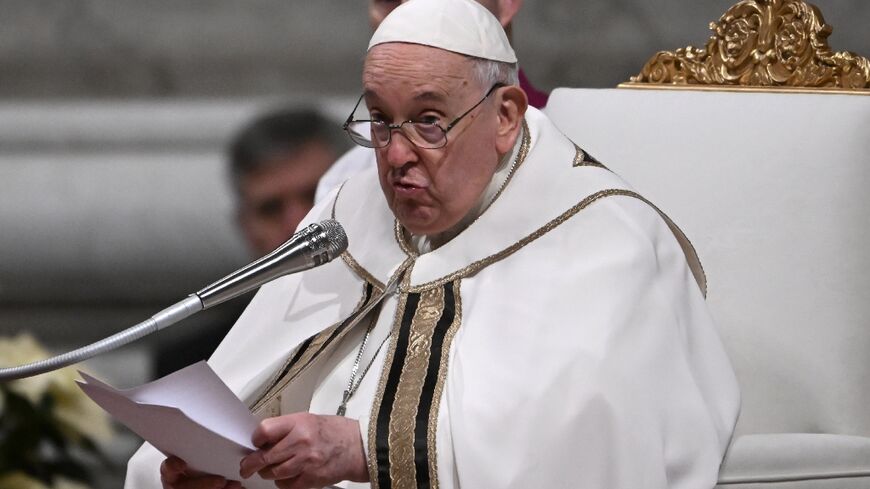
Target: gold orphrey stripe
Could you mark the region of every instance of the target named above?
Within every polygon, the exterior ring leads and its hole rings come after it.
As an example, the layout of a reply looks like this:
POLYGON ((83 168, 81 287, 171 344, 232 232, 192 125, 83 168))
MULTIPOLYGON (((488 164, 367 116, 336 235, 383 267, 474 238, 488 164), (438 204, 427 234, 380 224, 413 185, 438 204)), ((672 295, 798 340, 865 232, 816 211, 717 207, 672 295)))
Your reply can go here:
POLYGON ((278 373, 268 382, 262 393, 250 407, 253 414, 260 414, 272 403, 281 392, 306 369, 315 362, 320 355, 332 346, 339 344, 341 340, 351 329, 347 327, 353 317, 371 301, 378 298, 374 293, 376 286, 367 282, 364 287, 364 293, 352 314, 344 320, 333 325, 303 342, 278 373))
POLYGON ((461 322, 461 304, 458 280, 418 293, 405 293, 400 298, 400 306, 393 328, 393 337, 386 361, 389 368, 383 370, 372 411, 372 421, 369 428, 369 468, 373 489, 438 489, 436 442, 438 411, 447 372, 450 345, 461 322))

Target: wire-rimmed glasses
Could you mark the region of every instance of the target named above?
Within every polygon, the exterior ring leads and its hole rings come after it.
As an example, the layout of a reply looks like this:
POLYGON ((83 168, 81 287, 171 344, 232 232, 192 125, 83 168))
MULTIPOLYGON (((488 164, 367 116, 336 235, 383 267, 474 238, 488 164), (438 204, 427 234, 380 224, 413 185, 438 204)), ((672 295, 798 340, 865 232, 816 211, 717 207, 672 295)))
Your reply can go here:
POLYGON ((382 148, 390 145, 392 132, 399 129, 411 143, 420 148, 427 149, 438 149, 444 147, 447 143, 447 134, 462 119, 480 105, 499 87, 507 86, 503 83, 495 83, 479 101, 444 127, 435 122, 407 120, 396 124, 391 124, 382 120, 354 120, 353 116, 358 108, 364 96, 360 96, 351 114, 342 126, 355 144, 370 148, 382 148))

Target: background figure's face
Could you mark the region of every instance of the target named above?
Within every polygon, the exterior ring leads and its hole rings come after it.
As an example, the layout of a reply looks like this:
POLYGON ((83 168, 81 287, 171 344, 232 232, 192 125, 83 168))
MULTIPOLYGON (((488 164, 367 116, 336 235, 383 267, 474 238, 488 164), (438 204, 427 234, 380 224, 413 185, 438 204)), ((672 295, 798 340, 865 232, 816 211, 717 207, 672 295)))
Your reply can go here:
MULTIPOLYGON (((380 183, 390 208, 407 230, 414 234, 430 235, 442 232, 459 222, 472 208, 493 176, 500 157, 496 143, 499 121, 493 94, 457 124, 448 134, 448 145, 439 149, 422 149, 413 145, 400 130, 393 131, 390 145, 376 150, 380 183)), ((461 55, 425 46, 400 43, 389 43, 374 47, 367 56, 363 73, 365 100, 372 119, 394 124, 409 120, 437 122, 443 127, 479 101, 490 87, 483 87, 471 77, 471 62, 461 55)))
MULTIPOLYGON (((410 0, 369 0, 369 18, 372 29, 376 29, 387 15, 395 8, 401 4, 405 3, 410 0)), ((482 5, 492 12, 498 18, 502 21, 503 26, 510 22, 510 18, 505 21, 500 18, 500 4, 499 0, 476 0, 482 5)))
POLYGON ((249 246, 259 257, 273 250, 291 236, 300 222, 312 207, 318 181, 338 156, 323 143, 311 142, 294 152, 276 155, 263 168, 242 177, 239 184, 240 196, 239 221, 249 246))

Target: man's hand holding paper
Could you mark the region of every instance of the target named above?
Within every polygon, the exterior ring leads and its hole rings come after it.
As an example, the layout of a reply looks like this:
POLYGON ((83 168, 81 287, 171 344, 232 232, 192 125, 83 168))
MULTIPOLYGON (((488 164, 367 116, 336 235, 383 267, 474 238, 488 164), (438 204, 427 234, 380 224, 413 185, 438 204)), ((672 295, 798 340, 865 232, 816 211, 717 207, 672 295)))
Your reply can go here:
POLYGON ((256 473, 264 480, 276 480, 276 486, 282 489, 318 487, 346 480, 365 482, 369 480, 358 422, 341 416, 321 416, 303 412, 263 420, 253 434, 253 443, 260 449, 241 460, 241 476, 246 479, 256 473))

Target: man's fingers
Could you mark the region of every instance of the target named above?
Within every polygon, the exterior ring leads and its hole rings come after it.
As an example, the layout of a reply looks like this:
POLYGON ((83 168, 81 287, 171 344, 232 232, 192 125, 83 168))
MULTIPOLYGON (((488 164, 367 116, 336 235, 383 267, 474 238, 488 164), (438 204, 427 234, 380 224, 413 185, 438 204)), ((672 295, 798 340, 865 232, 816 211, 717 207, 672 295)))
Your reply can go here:
POLYGON ((214 476, 210 475, 193 478, 184 478, 171 486, 174 489, 224 489, 227 485, 227 480, 220 476, 214 476))
POLYGON ((278 489, 307 489, 324 487, 326 484, 310 476, 305 475, 301 475, 294 478, 275 481, 275 484, 278 489))
POLYGON ((226 486, 226 481, 223 477, 215 476, 211 476, 192 478, 183 475, 180 479, 172 483, 164 483, 164 488, 169 489, 222 489, 226 486))
POLYGON ((261 448, 267 445, 276 443, 290 432, 295 425, 292 415, 273 418, 268 418, 260 422, 252 436, 252 442, 256 447, 261 448))
POLYGON ((283 439, 278 444, 267 449, 259 450, 242 459, 240 466, 240 474, 243 478, 247 478, 254 474, 277 464, 281 464, 293 457, 293 452, 288 445, 291 440, 283 439))
POLYGON ((266 467, 258 471, 261 478, 268 480, 290 479, 299 476, 302 472, 302 465, 299 457, 292 457, 284 462, 266 467))
POLYGON ((185 462, 181 459, 173 456, 164 460, 160 467, 161 480, 165 483, 173 483, 178 481, 183 476, 187 466, 185 462))
POLYGON ((310 487, 319 487, 316 485, 312 485, 306 484, 300 476, 295 478, 278 480, 274 482, 278 489, 307 489, 310 487))
POLYGON ((337 417, 311 415, 306 412, 268 419, 261 423, 255 436, 256 442, 265 443, 260 449, 244 458, 240 464, 240 475, 246 479, 256 473, 266 480, 273 480, 278 487, 301 488, 322 487, 324 482, 344 480, 365 481, 367 474, 358 423, 337 417), (361 461, 357 461, 355 457, 347 454, 348 450, 359 451, 361 461))
POLYGON ((213 489, 240 488, 240 485, 235 486, 229 485, 224 477, 211 475, 199 476, 191 476, 187 474, 188 465, 183 460, 177 457, 169 457, 161 464, 160 469, 161 481, 166 489, 213 489))
POLYGON ((246 478, 272 465, 283 463, 294 454, 290 447, 296 442, 289 434, 295 425, 292 420, 288 420, 289 416, 278 418, 270 418, 263 421, 258 429, 259 436, 263 437, 259 441, 266 439, 271 441, 265 444, 259 445, 261 449, 243 458, 240 464, 240 474, 242 478, 246 478))
POLYGON ((240 463, 240 475, 243 479, 247 479, 256 472, 270 465, 265 457, 265 451, 259 450, 252 453, 242 459, 240 463))

